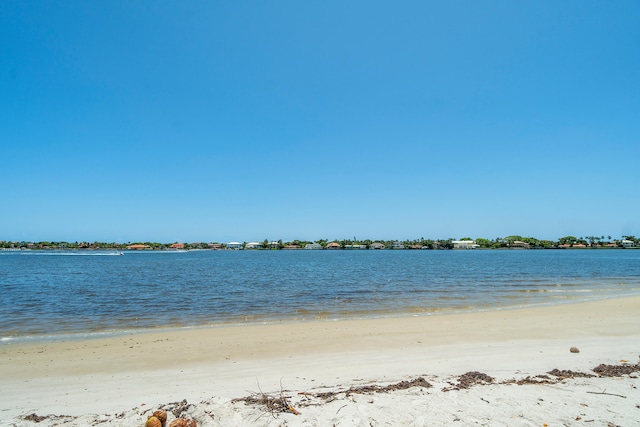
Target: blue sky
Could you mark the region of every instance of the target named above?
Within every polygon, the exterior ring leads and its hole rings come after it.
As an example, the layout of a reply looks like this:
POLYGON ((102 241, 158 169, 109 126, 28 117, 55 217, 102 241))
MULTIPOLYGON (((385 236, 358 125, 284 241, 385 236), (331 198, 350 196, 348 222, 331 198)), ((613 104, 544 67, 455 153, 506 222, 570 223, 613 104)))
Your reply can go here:
POLYGON ((87 2, 67 1, 5 1, 0 4, 0 240, 211 241, 281 239, 502 237, 513 234, 553 239, 563 236, 640 234, 640 173, 640 1, 487 1, 425 2, 327 1, 219 2, 132 1, 87 2))

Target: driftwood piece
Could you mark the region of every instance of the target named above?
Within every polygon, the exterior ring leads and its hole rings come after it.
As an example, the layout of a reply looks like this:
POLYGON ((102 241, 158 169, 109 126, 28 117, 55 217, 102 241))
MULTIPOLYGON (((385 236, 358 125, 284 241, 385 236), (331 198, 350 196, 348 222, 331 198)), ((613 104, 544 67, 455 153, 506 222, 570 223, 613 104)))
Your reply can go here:
POLYGON ((617 394, 602 392, 594 392, 588 391, 586 392, 590 394, 605 395, 614 396, 623 398, 627 398, 626 396, 617 394))

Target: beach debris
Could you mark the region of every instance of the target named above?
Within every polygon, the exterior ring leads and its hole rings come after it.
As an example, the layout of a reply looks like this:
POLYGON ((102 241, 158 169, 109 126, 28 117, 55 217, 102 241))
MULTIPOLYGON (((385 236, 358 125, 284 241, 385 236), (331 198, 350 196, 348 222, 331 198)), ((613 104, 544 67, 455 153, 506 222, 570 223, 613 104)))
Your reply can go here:
POLYGON ((553 380, 547 375, 537 375, 533 377, 529 376, 518 380, 513 379, 508 381, 507 383, 514 383, 518 385, 535 384, 555 384, 559 381, 553 380))
POLYGON ((280 386, 280 392, 277 397, 266 394, 261 389, 258 382, 258 388, 261 393, 256 393, 244 398, 233 399, 232 403, 240 402, 241 401, 246 403, 244 404, 259 405, 264 406, 269 413, 275 418, 276 414, 281 413, 291 413, 295 415, 300 415, 300 412, 295 409, 290 403, 284 392, 281 381, 280 386))
POLYGON ((153 416, 159 419, 161 423, 162 427, 164 427, 167 420, 167 413, 165 410, 161 409, 156 411, 153 413, 153 416))
POLYGON ((193 405, 188 403, 186 399, 179 402, 175 402, 163 405, 163 410, 169 411, 177 418, 181 418, 185 412, 187 412, 193 405))
POLYGON ((290 404, 288 399, 281 390, 279 396, 272 396, 262 392, 253 394, 247 397, 232 400, 233 403, 240 402, 250 405, 260 405, 265 407, 267 411, 274 415, 278 413, 291 413, 295 415, 301 414, 290 404))
POLYGON ((26 421, 34 422, 35 423, 39 423, 46 420, 61 420, 64 424, 64 422, 68 422, 77 418, 78 417, 67 415, 49 415, 41 416, 34 413, 18 417, 26 421))
POLYGON ((164 425, 163 424, 159 418, 155 416, 150 416, 147 420, 145 424, 145 427, 161 427, 164 425))
POLYGON ((548 374, 552 375, 561 379, 574 378, 589 378, 594 377, 594 375, 586 373, 569 370, 560 370, 556 368, 551 371, 547 372, 548 374))
POLYGON ((468 372, 462 375, 458 379, 458 383, 454 384, 450 382, 451 387, 446 387, 441 390, 443 391, 447 391, 467 389, 475 385, 490 384, 496 380, 494 378, 486 374, 479 372, 474 371, 472 372, 468 372))
POLYGON ((171 427, 197 427, 197 422, 193 419, 179 418, 175 420, 168 426, 171 427))
POLYGON ((629 364, 617 365, 611 365, 601 364, 592 369, 592 370, 602 377, 618 377, 640 371, 640 363, 633 365, 629 364))
POLYGON ((40 416, 34 413, 27 415, 22 417, 24 420, 38 423, 45 420, 49 418, 49 416, 40 416))
POLYGON ((321 398, 325 400, 334 400, 338 394, 343 394, 348 397, 352 394, 385 393, 395 391, 408 389, 414 387, 418 387, 429 388, 434 387, 422 377, 417 378, 409 381, 402 381, 384 386, 374 384, 355 387, 351 387, 346 390, 342 390, 312 394, 310 393, 299 393, 306 395, 311 395, 317 398, 321 398))
POLYGON ((371 385, 362 386, 358 387, 352 387, 345 392, 346 396, 356 393, 356 394, 375 393, 387 393, 393 391, 404 390, 413 387, 420 387, 429 388, 433 386, 423 378, 420 377, 410 381, 403 381, 385 386, 371 385))
POLYGON ((570 350, 571 353, 578 353, 581 351, 576 347, 571 347, 570 350))
POLYGON ((587 391, 587 393, 591 394, 606 395, 619 397, 623 398, 627 398, 627 396, 616 394, 610 393, 604 392, 606 391, 601 392, 597 392, 587 391))

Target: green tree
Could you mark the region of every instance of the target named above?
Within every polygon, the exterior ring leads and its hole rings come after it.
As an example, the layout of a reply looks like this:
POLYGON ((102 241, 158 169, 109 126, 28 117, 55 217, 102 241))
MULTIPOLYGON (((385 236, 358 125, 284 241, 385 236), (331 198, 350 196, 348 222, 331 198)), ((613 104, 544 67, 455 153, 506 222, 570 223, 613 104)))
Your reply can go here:
POLYGON ((484 238, 478 238, 474 241, 482 248, 493 248, 493 243, 491 240, 484 238))
POLYGON ((574 236, 563 236, 565 237, 561 237, 558 239, 558 243, 562 245, 572 245, 578 243, 578 239, 574 236))

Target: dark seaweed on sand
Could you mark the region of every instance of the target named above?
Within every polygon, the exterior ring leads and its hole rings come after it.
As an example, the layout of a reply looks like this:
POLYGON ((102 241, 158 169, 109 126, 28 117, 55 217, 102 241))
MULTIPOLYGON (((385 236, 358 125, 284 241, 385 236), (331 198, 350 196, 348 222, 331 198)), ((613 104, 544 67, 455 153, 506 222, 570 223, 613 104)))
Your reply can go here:
POLYGON ((556 368, 548 372, 548 374, 552 375, 561 379, 574 378, 590 378, 595 376, 595 375, 587 373, 580 372, 568 370, 560 370, 556 368))
POLYGON ((618 377, 640 371, 640 363, 638 364, 634 364, 612 365, 601 364, 594 368, 593 369, 599 376, 604 377, 618 377))
POLYGON ((475 385, 490 384, 494 383, 495 379, 487 374, 475 371, 471 371, 473 372, 468 372, 458 377, 458 381, 457 384, 450 383, 451 387, 443 388, 443 391, 448 391, 457 390, 468 389, 475 385))

